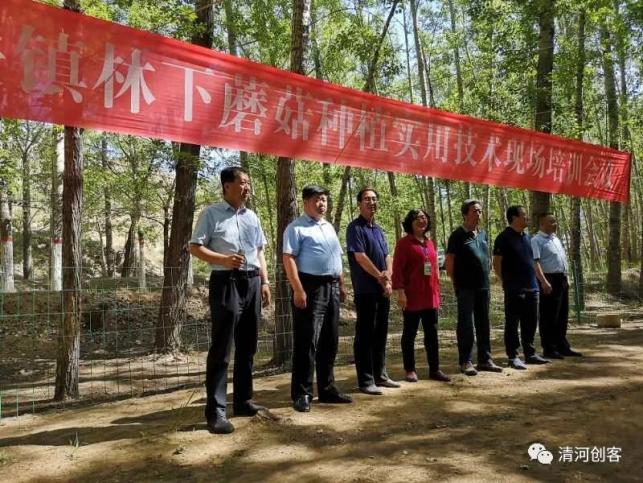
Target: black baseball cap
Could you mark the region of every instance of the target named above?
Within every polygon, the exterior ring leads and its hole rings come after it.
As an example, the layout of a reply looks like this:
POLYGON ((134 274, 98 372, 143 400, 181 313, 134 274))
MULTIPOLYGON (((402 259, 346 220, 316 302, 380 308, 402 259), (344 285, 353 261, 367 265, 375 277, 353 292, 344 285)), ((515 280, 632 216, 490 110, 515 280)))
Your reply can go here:
POLYGON ((302 193, 302 199, 305 200, 317 195, 325 195, 327 196, 331 193, 325 188, 323 188, 317 185, 308 185, 303 188, 302 193))

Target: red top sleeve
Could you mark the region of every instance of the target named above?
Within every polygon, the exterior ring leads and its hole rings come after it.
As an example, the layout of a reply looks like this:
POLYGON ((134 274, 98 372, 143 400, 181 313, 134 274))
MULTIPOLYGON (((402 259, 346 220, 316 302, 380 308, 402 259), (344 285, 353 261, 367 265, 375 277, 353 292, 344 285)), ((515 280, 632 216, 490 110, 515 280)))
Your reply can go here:
POLYGON ((427 309, 437 309, 440 305, 439 272, 437 257, 437 253, 431 240, 426 240, 423 244, 412 235, 407 235, 399 240, 395 248, 393 264, 393 277, 392 282, 394 290, 404 289, 407 299, 406 311, 417 311, 427 309), (424 275, 424 264, 428 257, 431 267, 431 276, 424 275))

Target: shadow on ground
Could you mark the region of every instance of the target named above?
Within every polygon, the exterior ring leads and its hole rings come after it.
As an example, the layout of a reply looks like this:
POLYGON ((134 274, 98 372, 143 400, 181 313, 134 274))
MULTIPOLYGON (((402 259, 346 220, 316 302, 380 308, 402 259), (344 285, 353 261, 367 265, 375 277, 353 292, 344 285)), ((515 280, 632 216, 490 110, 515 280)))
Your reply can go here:
MULTIPOLYGON (((238 430, 230 436, 212 436, 205 431, 201 393, 185 392, 176 408, 146 412, 144 399, 135 415, 119 417, 116 409, 109 421, 41 431, 0 439, 1 448, 38 447, 100 447, 101 454, 114 442, 120 449, 109 458, 91 457, 69 466, 63 479, 82 481, 294 481, 369 481, 486 480, 490 479, 542 481, 584 479, 611 481, 637 481, 643 472, 643 377, 640 369, 643 358, 643 328, 629 327, 620 330, 576 332, 573 336, 574 345, 588 355, 581 359, 568 359, 520 372, 507 370, 502 374, 483 374, 473 379, 457 374, 449 385, 425 380, 386 393, 385 397, 356 396, 355 404, 338 406, 314 404, 311 414, 298 414, 290 410, 288 375, 270 377, 256 392, 255 398, 270 408, 275 417, 231 418, 238 430), (559 448, 566 447, 622 447, 621 463, 559 463, 559 448), (528 459, 527 449, 532 442, 542 442, 554 455, 555 460, 549 467, 528 459)), ((338 369, 339 384, 348 390, 356 385, 352 368, 338 369)), ((453 373, 455 354, 451 348, 442 353, 444 368, 453 373)), ((402 370, 397 356, 389 371, 400 378, 402 370)), ((419 363, 424 355, 417 353, 419 363)))

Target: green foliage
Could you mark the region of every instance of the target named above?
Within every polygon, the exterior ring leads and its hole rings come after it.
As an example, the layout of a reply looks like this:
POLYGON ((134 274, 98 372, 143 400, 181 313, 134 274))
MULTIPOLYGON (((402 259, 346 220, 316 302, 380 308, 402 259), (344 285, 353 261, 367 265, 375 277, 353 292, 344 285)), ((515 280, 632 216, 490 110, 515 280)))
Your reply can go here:
MULTIPOLYGON (((538 3, 513 0, 453 0, 456 31, 452 31, 448 0, 419 2, 418 19, 421 45, 427 61, 428 81, 437 107, 489 119, 529 128, 534 124, 535 75, 538 56, 538 3), (461 104, 456 81, 455 49, 459 54, 464 96, 461 104)), ((630 130, 632 149, 639 154, 643 146, 643 105, 641 95, 643 6, 631 0, 618 1, 560 0, 556 2, 555 44, 553 82, 553 133, 572 138, 581 134, 575 115, 578 15, 583 7, 587 12, 583 134, 585 141, 606 144, 607 132, 599 26, 606 25, 614 38, 613 55, 619 77, 623 58, 628 100, 621 99, 622 124, 630 130)), ((104 230, 104 192, 111 193, 116 250, 120 250, 133 215, 141 213, 141 228, 152 244, 161 240, 165 209, 171 210, 177 145, 132 137, 85 132, 85 200, 83 234, 86 246, 96 246, 99 232, 104 230), (107 168, 102 167, 101 140, 107 137, 107 168)), ((314 2, 309 46, 305 62, 306 74, 356 89, 363 89, 368 67, 392 2, 369 0, 319 0, 314 2)), ((241 0, 232 4, 232 18, 226 19, 222 2, 215 2, 214 48, 228 51, 227 24, 233 28, 241 56, 285 69, 290 65, 291 0, 241 0)), ((86 14, 185 40, 194 36, 194 2, 183 0, 82 0, 86 14)), ((407 1, 397 11, 384 42, 376 72, 377 94, 419 103, 419 83, 413 35, 404 40, 404 21, 410 33, 410 14, 407 1), (406 66, 408 56, 410 77, 406 66)), ((352 169, 339 230, 342 240, 346 224, 356 215, 355 194, 364 185, 374 186, 380 194, 379 221, 394 246, 396 216, 403 217, 408 209, 423 206, 423 181, 412 175, 395 175, 399 196, 392 196, 386 172, 352 169)), ((276 158, 252 154, 248 157, 254 191, 253 203, 269 239, 268 259, 272 261, 276 240, 276 158)), ((0 126, 0 177, 7 182, 15 200, 21 191, 20 156, 27 141, 37 130, 37 124, 3 120, 0 126)), ((41 207, 33 219, 37 230, 48 230, 49 176, 54 147, 48 126, 30 151, 32 157, 34 206, 41 207)), ((218 174, 223 166, 239 164, 239 155, 222 149, 204 147, 201 152, 197 197, 197 213, 205 205, 222 199, 218 174)), ((464 183, 435 180, 438 243, 443 246, 450 231, 460 223, 458 205, 466 195, 464 183)), ((473 195, 487 203, 486 214, 491 237, 504 227, 503 208, 512 203, 529 204, 526 191, 473 185, 473 195)), ((334 217, 345 167, 298 160, 296 167, 297 189, 310 182, 326 185, 332 191, 334 217)), ((584 258, 590 260, 589 238, 595 239, 599 250, 607 244, 606 203, 583 202, 584 258)), ((638 167, 633 172, 632 232, 640 227, 643 209, 641 173, 638 167)), ((556 195, 552 207, 560 214, 563 237, 569 238, 569 198, 556 195)), ((640 233, 631 235, 634 253, 640 253, 640 233)), ((20 211, 14 209, 14 227, 20 227, 20 211)))

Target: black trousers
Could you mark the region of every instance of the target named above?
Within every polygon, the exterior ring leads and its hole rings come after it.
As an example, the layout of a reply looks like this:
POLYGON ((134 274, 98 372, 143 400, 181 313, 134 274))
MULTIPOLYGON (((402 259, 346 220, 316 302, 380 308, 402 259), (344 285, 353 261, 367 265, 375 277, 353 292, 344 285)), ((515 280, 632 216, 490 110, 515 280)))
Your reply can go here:
POLYGON ((518 353, 521 343, 525 357, 529 357, 535 354, 534 339, 537 326, 538 316, 539 293, 534 291, 511 294, 505 293, 505 322, 504 339, 507 356, 511 359, 518 357, 518 353), (518 332, 520 326, 520 336, 518 332))
POLYGON ((212 323, 212 339, 206 362, 206 385, 207 397, 205 415, 208 420, 225 415, 226 401, 227 375, 233 338, 235 343, 235 349, 233 375, 233 404, 240 404, 252 398, 253 389, 252 378, 253 359, 257 349, 257 339, 258 327, 261 314, 261 284, 259 275, 247 278, 227 272, 219 273, 213 271, 210 278, 209 295, 212 323))
POLYGON ((292 304, 293 316, 293 336, 294 340, 291 388, 291 396, 293 400, 304 395, 313 396, 313 377, 316 369, 318 395, 335 391, 334 380, 334 364, 338 347, 338 330, 340 302, 339 297, 339 282, 328 277, 320 277, 299 273, 300 279, 307 297, 307 304, 305 309, 299 309, 292 304))
POLYGON ((540 301, 540 307, 539 330, 543 349, 546 353, 555 351, 564 352, 570 350, 570 345, 566 337, 568 325, 569 297, 569 285, 566 275, 562 273, 557 273, 553 274, 545 274, 545 277, 552 287, 552 292, 547 295, 543 294, 541 286, 540 301))
POLYGON ((489 315, 490 293, 488 289, 456 289, 458 318, 456 331, 460 365, 472 361, 474 339, 477 343, 477 359, 479 363, 484 363, 491 359, 490 342, 490 328, 489 315))
POLYGON ((424 347, 426 352, 430 373, 439 370, 439 354, 438 335, 437 331, 438 325, 438 313, 437 309, 428 309, 417 311, 403 311, 403 330, 401 342, 403 357, 404 369, 407 371, 416 371, 414 345, 420 321, 422 322, 424 333, 424 347))
POLYGON ((354 344, 354 353, 358 384, 361 388, 370 385, 378 381, 388 378, 385 365, 387 339, 390 304, 390 299, 382 294, 356 294, 354 299, 357 316, 354 344))

